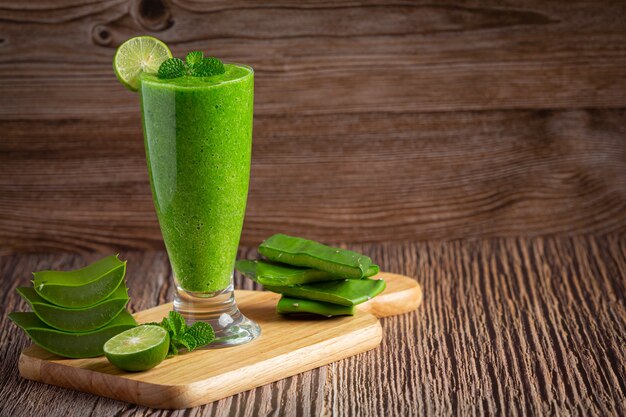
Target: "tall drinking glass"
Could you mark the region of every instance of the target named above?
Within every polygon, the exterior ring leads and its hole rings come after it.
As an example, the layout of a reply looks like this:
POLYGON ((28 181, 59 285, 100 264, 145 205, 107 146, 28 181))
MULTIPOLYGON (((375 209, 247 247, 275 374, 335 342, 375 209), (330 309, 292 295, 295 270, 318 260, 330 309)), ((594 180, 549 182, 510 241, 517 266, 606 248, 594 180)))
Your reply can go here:
POLYGON ((250 341, 260 334, 260 327, 240 313, 235 301, 233 290, 233 270, 244 218, 249 182, 252 132, 254 76, 252 68, 236 64, 225 64, 225 74, 205 78, 188 76, 172 79, 161 79, 149 74, 142 74, 140 93, 146 155, 153 198, 162 234, 174 274, 176 289, 174 309, 183 315, 188 322, 205 321, 212 325, 216 334, 216 341, 208 347, 232 346, 250 341))

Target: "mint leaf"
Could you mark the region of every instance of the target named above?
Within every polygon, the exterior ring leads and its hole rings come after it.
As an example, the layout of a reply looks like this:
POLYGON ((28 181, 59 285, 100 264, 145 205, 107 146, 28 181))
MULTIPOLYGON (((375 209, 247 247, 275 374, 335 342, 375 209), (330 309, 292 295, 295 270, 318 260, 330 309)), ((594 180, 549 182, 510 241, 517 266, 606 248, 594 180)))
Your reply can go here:
POLYGON ((186 347, 188 351, 192 351, 199 346, 197 341, 196 340, 191 334, 187 333, 185 333, 180 340, 180 343, 184 345, 186 347))
POLYGON ((185 337, 190 336, 195 339, 197 347, 201 347, 209 344, 215 339, 215 335, 213 330, 211 326, 207 323, 203 322, 195 322, 192 326, 188 328, 184 335, 185 337))
POLYGON ((175 311, 170 311, 168 316, 171 328, 172 328, 175 337, 179 337, 183 335, 187 328, 185 321, 182 315, 175 311))
POLYGON ((189 350, 189 345, 182 337, 178 339, 176 339, 175 344, 178 348, 185 348, 189 350))
POLYGON ((203 52, 201 51, 193 51, 189 53, 188 53, 185 59, 187 65, 189 69, 193 72, 193 68, 200 64, 202 62, 203 58, 203 52))
POLYGON ((178 354, 178 350, 176 346, 170 342, 170 344, 168 352, 167 357, 171 357, 176 355, 178 354))
POLYGON ((166 330, 170 337, 170 344, 168 354, 168 358, 178 354, 180 348, 186 348, 189 352, 195 349, 206 345, 210 343, 215 339, 215 334, 210 324, 203 322, 196 322, 191 326, 187 326, 182 315, 175 311, 170 311, 167 317, 164 317, 160 323, 146 323, 160 326, 166 330))
POLYGON ((217 58, 213 57, 202 58, 202 62, 198 64, 193 67, 191 75, 198 77, 207 77, 222 74, 226 71, 222 62, 222 61, 217 58))
POLYGON ((184 61, 178 58, 172 58, 168 59, 161 64, 158 71, 158 77, 162 79, 171 79, 181 77, 185 75, 190 75, 196 77, 207 77, 222 74, 226 71, 224 65, 218 58, 212 57, 203 57, 203 52, 199 51, 193 51, 188 53, 184 61))
POLYGON ((169 319, 166 317, 164 317, 159 325, 162 327, 169 333, 169 334, 171 338, 174 332, 173 328, 171 327, 169 319))
POLYGON ((171 79, 180 77, 186 74, 186 65, 181 59, 177 58, 170 58, 161 63, 157 74, 159 79, 171 79))

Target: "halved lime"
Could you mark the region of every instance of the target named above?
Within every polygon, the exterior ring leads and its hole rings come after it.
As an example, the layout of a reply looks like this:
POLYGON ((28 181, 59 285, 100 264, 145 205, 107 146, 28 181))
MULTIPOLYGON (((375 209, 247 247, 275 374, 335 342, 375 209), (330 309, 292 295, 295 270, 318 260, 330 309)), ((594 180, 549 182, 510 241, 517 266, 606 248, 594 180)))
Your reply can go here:
POLYGON ((170 340, 167 331, 160 326, 152 325, 142 325, 125 331, 111 338, 104 345, 104 352, 106 357, 112 364, 121 369, 128 371, 143 371, 154 367, 164 360, 168 352, 170 340))
POLYGON ((171 52, 165 43, 151 36, 139 36, 128 40, 118 47, 113 60, 113 69, 119 81, 127 88, 132 91, 138 91, 140 83, 140 76, 142 72, 153 73, 157 73, 162 62, 172 57, 171 52))

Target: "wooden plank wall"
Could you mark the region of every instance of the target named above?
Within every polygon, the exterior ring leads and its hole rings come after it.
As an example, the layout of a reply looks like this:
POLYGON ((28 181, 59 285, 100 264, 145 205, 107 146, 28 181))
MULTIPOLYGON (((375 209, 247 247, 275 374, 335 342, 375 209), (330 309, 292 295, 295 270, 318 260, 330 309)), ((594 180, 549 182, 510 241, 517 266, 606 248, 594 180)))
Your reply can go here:
POLYGON ((255 125, 251 187, 243 243, 255 244, 271 233, 282 231, 330 241, 355 242, 626 231, 626 3, 614 1, 424 1, 387 3, 380 1, 246 1, 140 0, 136 1, 0 0, 0 254, 25 251, 101 251, 160 248, 162 244, 150 196, 142 143, 138 96, 123 90, 110 70, 114 47, 133 35, 152 34, 170 44, 176 56, 197 48, 230 61, 248 63, 256 69, 255 125))

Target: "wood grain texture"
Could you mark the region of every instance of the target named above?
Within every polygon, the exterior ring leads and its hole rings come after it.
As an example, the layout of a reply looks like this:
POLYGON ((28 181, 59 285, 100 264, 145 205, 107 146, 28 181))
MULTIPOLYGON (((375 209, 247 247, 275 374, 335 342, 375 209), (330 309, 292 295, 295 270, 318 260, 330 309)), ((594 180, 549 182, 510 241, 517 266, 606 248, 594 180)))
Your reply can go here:
MULTIPOLYGON (((626 331, 626 237, 623 233, 593 236, 528 238, 515 238, 350 245, 376 259, 383 269, 416 277, 424 284, 424 305, 414 313, 382 320, 384 335, 382 346, 377 350, 207 405, 183 412, 153 410, 19 379, 16 366, 20 350, 30 342, 6 318, 6 312, 27 308, 15 293, 15 286, 26 285, 30 271, 51 267, 73 268, 93 259, 95 255, 15 255, 0 257, 0 271, 4 290, 0 295, 3 312, 0 324, 0 370, 4 377, 0 384, 0 415, 67 417, 86 415, 177 416, 386 415, 390 416, 487 415, 617 416, 626 414, 626 331)), ((128 276, 131 289, 131 309, 142 309, 167 301, 174 293, 169 281, 171 273, 163 252, 128 252, 128 276)), ((257 285, 236 277, 238 288, 257 289, 257 285)), ((244 250, 241 257, 254 255, 254 250, 244 250)))
POLYGON ((626 227, 626 72, 626 4, 612 1, 412 1, 392 3, 377 1, 276 0, 271 2, 163 0, 103 1, 0 0, 0 253, 62 251, 80 252, 163 248, 150 198, 141 138, 138 97, 120 87, 109 66, 115 47, 130 36, 147 33, 164 39, 178 55, 198 48, 232 61, 246 62, 256 69, 254 156, 250 197, 243 242, 252 245, 280 230, 317 239, 354 242, 624 231, 626 227))
POLYGON ((257 70, 257 115, 436 111, 496 109, 622 107, 626 104, 626 56, 625 5, 621 2, 556 1, 526 0, 522 2, 482 1, 403 2, 390 4, 382 1, 308 1, 278 0, 261 4, 244 0, 201 2, 186 0, 89 1, 3 0, 0 4, 0 118, 58 119, 107 114, 116 117, 138 111, 133 95, 120 88, 109 66, 116 46, 139 33, 154 34, 173 47, 174 54, 181 55, 192 49, 202 49, 228 60, 248 63, 257 70))
MULTIPOLYGON (((626 113, 622 110, 572 110, 405 114, 383 114, 257 117, 256 121, 250 194, 242 242, 252 245, 279 231, 325 241, 376 241, 499 236, 626 231, 626 113)), ((96 118, 74 121, 22 121, 0 122, 4 137, 0 144, 0 253, 27 251, 113 252, 122 249, 153 249, 163 247, 150 194, 139 118, 131 129, 96 118)))

